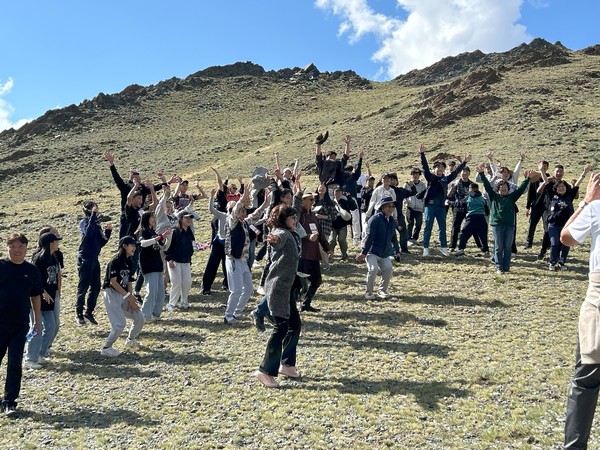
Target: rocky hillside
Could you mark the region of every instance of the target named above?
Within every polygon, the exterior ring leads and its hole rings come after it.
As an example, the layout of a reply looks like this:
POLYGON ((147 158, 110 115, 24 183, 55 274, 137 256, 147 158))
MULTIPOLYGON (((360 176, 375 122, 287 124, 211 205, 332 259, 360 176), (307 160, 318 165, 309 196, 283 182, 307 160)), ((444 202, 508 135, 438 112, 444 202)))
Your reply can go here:
POLYGON ((600 121, 600 45, 574 52, 560 45, 538 39, 503 53, 484 54, 478 51, 446 58, 431 66, 383 83, 371 82, 350 71, 321 72, 313 65, 270 72, 250 62, 204 69, 183 79, 174 78, 149 86, 132 85, 115 94, 98 94, 94 99, 51 111, 19 129, 0 132, 0 206, 31 195, 31 186, 45 186, 36 190, 36 196, 49 199, 65 195, 89 195, 114 187, 100 153, 107 148, 116 152, 118 168, 136 167, 148 174, 161 170, 212 181, 211 164, 229 176, 248 176, 255 165, 272 165, 273 152, 280 151, 284 165, 298 158, 309 175, 313 169, 313 137, 327 128, 332 136, 325 147, 341 148, 343 135, 351 134, 354 147, 364 149, 375 172, 387 168, 403 171, 417 162, 415 151, 419 142, 424 142, 437 154, 452 155, 469 151, 480 157, 490 147, 510 163, 519 148, 524 148, 532 157, 532 166, 540 156, 571 166, 599 158, 600 140, 597 131, 600 121))

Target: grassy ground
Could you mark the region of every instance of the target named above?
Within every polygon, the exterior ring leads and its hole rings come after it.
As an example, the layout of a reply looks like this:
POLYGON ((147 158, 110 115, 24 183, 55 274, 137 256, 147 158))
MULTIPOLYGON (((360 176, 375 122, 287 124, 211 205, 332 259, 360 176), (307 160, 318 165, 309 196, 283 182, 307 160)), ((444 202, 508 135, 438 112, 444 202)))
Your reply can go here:
MULTIPOLYGON (((0 438, 0 448, 172 448, 182 446, 194 448, 328 448, 527 449, 558 448, 561 441, 567 392, 573 364, 577 313, 586 288, 588 246, 572 250, 568 272, 553 273, 537 261, 532 250, 520 252, 509 275, 497 276, 490 262, 469 248, 465 258, 421 257, 416 252, 396 263, 392 285, 393 299, 364 301, 365 265, 335 261, 314 301, 323 312, 303 315, 304 326, 300 342, 298 366, 303 376, 301 381, 283 380, 281 390, 264 389, 252 376, 263 355, 268 334, 256 332, 249 319, 234 327, 221 324, 227 293, 216 290, 212 297, 200 297, 197 289, 208 252, 197 253, 193 266, 194 284, 190 311, 165 313, 162 321, 146 325, 140 338, 144 346, 139 352, 128 351, 115 360, 101 357, 98 352, 110 327, 102 305, 98 312, 99 326, 76 327, 73 306, 76 277, 74 255, 78 241, 74 228, 76 208, 70 205, 64 216, 53 218, 65 236, 62 246, 66 254, 63 325, 55 346, 56 354, 45 370, 25 372, 17 419, 0 418, 0 426, 11 431, 0 438)), ((42 224, 33 220, 23 225, 32 230, 42 224)), ((102 257, 104 264, 113 248, 110 243, 102 257)), ((28 211, 34 204, 22 204, 21 211, 28 211)), ((200 234, 207 232, 204 222, 199 225, 200 234)), ((591 448, 599 448, 595 438, 591 448)))

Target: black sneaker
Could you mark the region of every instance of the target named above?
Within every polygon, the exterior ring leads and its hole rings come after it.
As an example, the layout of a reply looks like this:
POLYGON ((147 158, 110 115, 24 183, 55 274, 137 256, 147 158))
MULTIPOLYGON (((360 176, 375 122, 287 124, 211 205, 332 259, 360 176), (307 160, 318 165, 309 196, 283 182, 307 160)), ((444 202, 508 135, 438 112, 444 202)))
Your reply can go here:
POLYGON ((201 291, 201 295, 206 296, 211 296, 211 294, 212 294, 210 290, 206 290, 208 291, 201 291))
POLYGON ((250 316, 252 320, 254 325, 257 329, 258 330, 262 332, 266 331, 266 328, 264 322, 264 317, 258 315, 256 310, 252 310, 254 311, 251 311, 250 316))
POLYGON ((4 405, 3 410, 4 414, 7 416, 11 416, 15 414, 16 414, 16 406, 14 405, 4 405))
POLYGON ((77 317, 77 319, 78 325, 82 326, 86 324, 85 319, 84 321, 84 316, 82 314, 78 314, 77 317))
POLYGON ((301 311, 304 312, 320 312, 320 309, 312 307, 311 305, 304 305, 301 307, 301 311))
MULTIPOLYGON (((98 323, 95 318, 93 314, 94 313, 85 313, 83 317, 88 320, 91 324, 96 325, 98 325, 98 323)), ((81 325, 81 322, 80 323, 81 325)))

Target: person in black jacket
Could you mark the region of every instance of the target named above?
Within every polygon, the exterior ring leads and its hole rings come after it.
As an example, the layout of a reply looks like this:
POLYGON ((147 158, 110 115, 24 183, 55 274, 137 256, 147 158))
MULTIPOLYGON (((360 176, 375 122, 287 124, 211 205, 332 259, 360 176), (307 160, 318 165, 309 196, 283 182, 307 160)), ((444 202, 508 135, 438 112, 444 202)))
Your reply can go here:
POLYGON ((186 213, 179 217, 179 225, 173 230, 171 242, 165 249, 165 258, 167 265, 171 282, 171 286, 169 300, 167 307, 167 311, 173 311, 179 301, 183 310, 189 310, 188 296, 192 285, 191 264, 191 260, 194 250, 195 238, 191 226, 194 214, 186 213))
MULTIPOLYGON (((544 202, 545 195, 538 194, 537 191, 541 182, 541 178, 531 182, 528 188, 528 193, 526 201, 526 213, 529 218, 529 225, 526 242, 524 248, 528 249, 532 248, 536 228, 546 209, 544 202)), ((547 172, 549 164, 546 160, 541 160, 538 167, 541 173, 542 171, 547 177, 551 176, 547 172)))
POLYGON ((77 290, 76 312, 78 324, 85 325, 85 318, 95 325, 98 321, 93 317, 101 287, 101 272, 99 260, 99 256, 101 249, 107 244, 112 232, 112 224, 108 223, 102 228, 98 219, 98 205, 92 201, 84 201, 83 206, 84 217, 79 223, 79 229, 82 237, 77 254, 77 267, 79 280, 77 290), (88 293, 87 302, 85 298, 88 293))

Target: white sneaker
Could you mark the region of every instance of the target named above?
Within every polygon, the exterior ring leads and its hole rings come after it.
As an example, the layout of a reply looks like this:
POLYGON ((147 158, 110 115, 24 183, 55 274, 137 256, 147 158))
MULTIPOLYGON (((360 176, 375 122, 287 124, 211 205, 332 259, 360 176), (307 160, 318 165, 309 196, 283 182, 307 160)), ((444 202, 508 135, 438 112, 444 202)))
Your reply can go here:
POLYGON ((116 357, 118 356, 122 353, 112 347, 108 347, 110 348, 102 348, 100 352, 101 356, 116 357))
POLYGON ((23 364, 24 369, 38 370, 43 368, 42 364, 39 363, 34 361, 25 360, 23 364))
POLYGON ((445 256, 449 256, 449 251, 447 247, 441 247, 439 250, 442 255, 445 256))
POLYGON ((366 298, 364 299, 371 300, 377 298, 377 296, 371 292, 366 292, 364 296, 366 298))
POLYGON ((429 248, 423 248, 423 251, 422 256, 426 257, 430 255, 430 253, 429 248))
POLYGON ((131 339, 127 338, 125 343, 125 347, 137 349, 141 347, 141 346, 140 342, 134 339, 131 339))
POLYGON ((383 299, 387 299, 388 298, 388 294, 384 291, 383 290, 379 290, 377 294, 378 297, 383 299))
POLYGON ((44 364, 49 362, 49 359, 50 358, 41 356, 39 357, 37 362, 40 364, 44 364))
POLYGON ((175 307, 170 304, 167 304, 166 306, 166 310, 169 312, 173 312, 175 309, 175 307))
POLYGON ((264 286, 259 286, 257 290, 257 292, 259 295, 263 295, 265 294, 265 290, 264 286))

